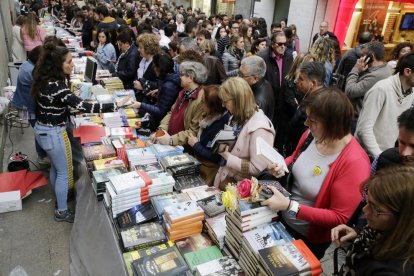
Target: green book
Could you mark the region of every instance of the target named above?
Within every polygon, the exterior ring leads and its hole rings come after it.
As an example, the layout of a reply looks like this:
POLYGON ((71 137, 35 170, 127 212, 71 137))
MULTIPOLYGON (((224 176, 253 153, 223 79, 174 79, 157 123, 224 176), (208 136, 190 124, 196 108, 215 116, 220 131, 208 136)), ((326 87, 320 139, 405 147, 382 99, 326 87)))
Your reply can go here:
POLYGON ((193 273, 196 269, 196 266, 210 261, 213 260, 221 258, 223 256, 220 250, 217 246, 212 246, 210 247, 204 248, 197 251, 191 252, 184 254, 184 258, 186 261, 188 265, 193 273))

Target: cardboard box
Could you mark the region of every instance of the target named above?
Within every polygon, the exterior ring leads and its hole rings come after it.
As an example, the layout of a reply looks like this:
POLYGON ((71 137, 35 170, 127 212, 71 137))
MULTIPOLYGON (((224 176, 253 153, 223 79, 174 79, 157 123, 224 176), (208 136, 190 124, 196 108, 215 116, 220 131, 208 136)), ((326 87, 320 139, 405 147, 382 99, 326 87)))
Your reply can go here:
POLYGON ((22 203, 20 193, 20 191, 13 191, 9 192, 6 192, 0 193, 0 213, 22 210, 22 203))

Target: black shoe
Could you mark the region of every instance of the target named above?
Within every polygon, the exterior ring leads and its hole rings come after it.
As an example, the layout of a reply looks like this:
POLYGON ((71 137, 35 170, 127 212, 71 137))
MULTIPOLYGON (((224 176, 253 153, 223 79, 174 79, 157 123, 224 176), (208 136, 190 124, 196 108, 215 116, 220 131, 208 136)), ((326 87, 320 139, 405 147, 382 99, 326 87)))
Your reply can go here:
POLYGON ((65 209, 67 210, 61 211, 55 210, 54 217, 55 221, 60 222, 64 222, 64 221, 69 223, 73 223, 74 222, 75 214, 69 209, 65 209))

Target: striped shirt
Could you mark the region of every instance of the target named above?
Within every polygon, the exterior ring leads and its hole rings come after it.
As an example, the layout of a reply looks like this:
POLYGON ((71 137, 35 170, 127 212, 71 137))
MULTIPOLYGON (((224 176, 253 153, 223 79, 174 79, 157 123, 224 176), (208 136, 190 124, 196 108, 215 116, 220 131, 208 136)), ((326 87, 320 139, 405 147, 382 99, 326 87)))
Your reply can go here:
POLYGON ((86 102, 72 93, 64 81, 57 81, 55 82, 49 82, 47 86, 41 90, 37 101, 36 114, 37 120, 40 124, 50 126, 64 126, 68 120, 70 114, 69 111, 69 106, 81 112, 86 113, 111 112, 116 109, 116 104, 114 103, 101 104, 97 102, 86 102))

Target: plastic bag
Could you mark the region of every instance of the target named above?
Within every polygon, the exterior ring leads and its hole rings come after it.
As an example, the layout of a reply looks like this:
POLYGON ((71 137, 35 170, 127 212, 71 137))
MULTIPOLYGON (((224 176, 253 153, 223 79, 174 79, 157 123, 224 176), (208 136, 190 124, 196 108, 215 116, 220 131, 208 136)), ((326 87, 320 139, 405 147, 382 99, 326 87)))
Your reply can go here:
POLYGON ((22 266, 19 265, 17 266, 10 272, 9 276, 28 276, 28 275, 22 266))

